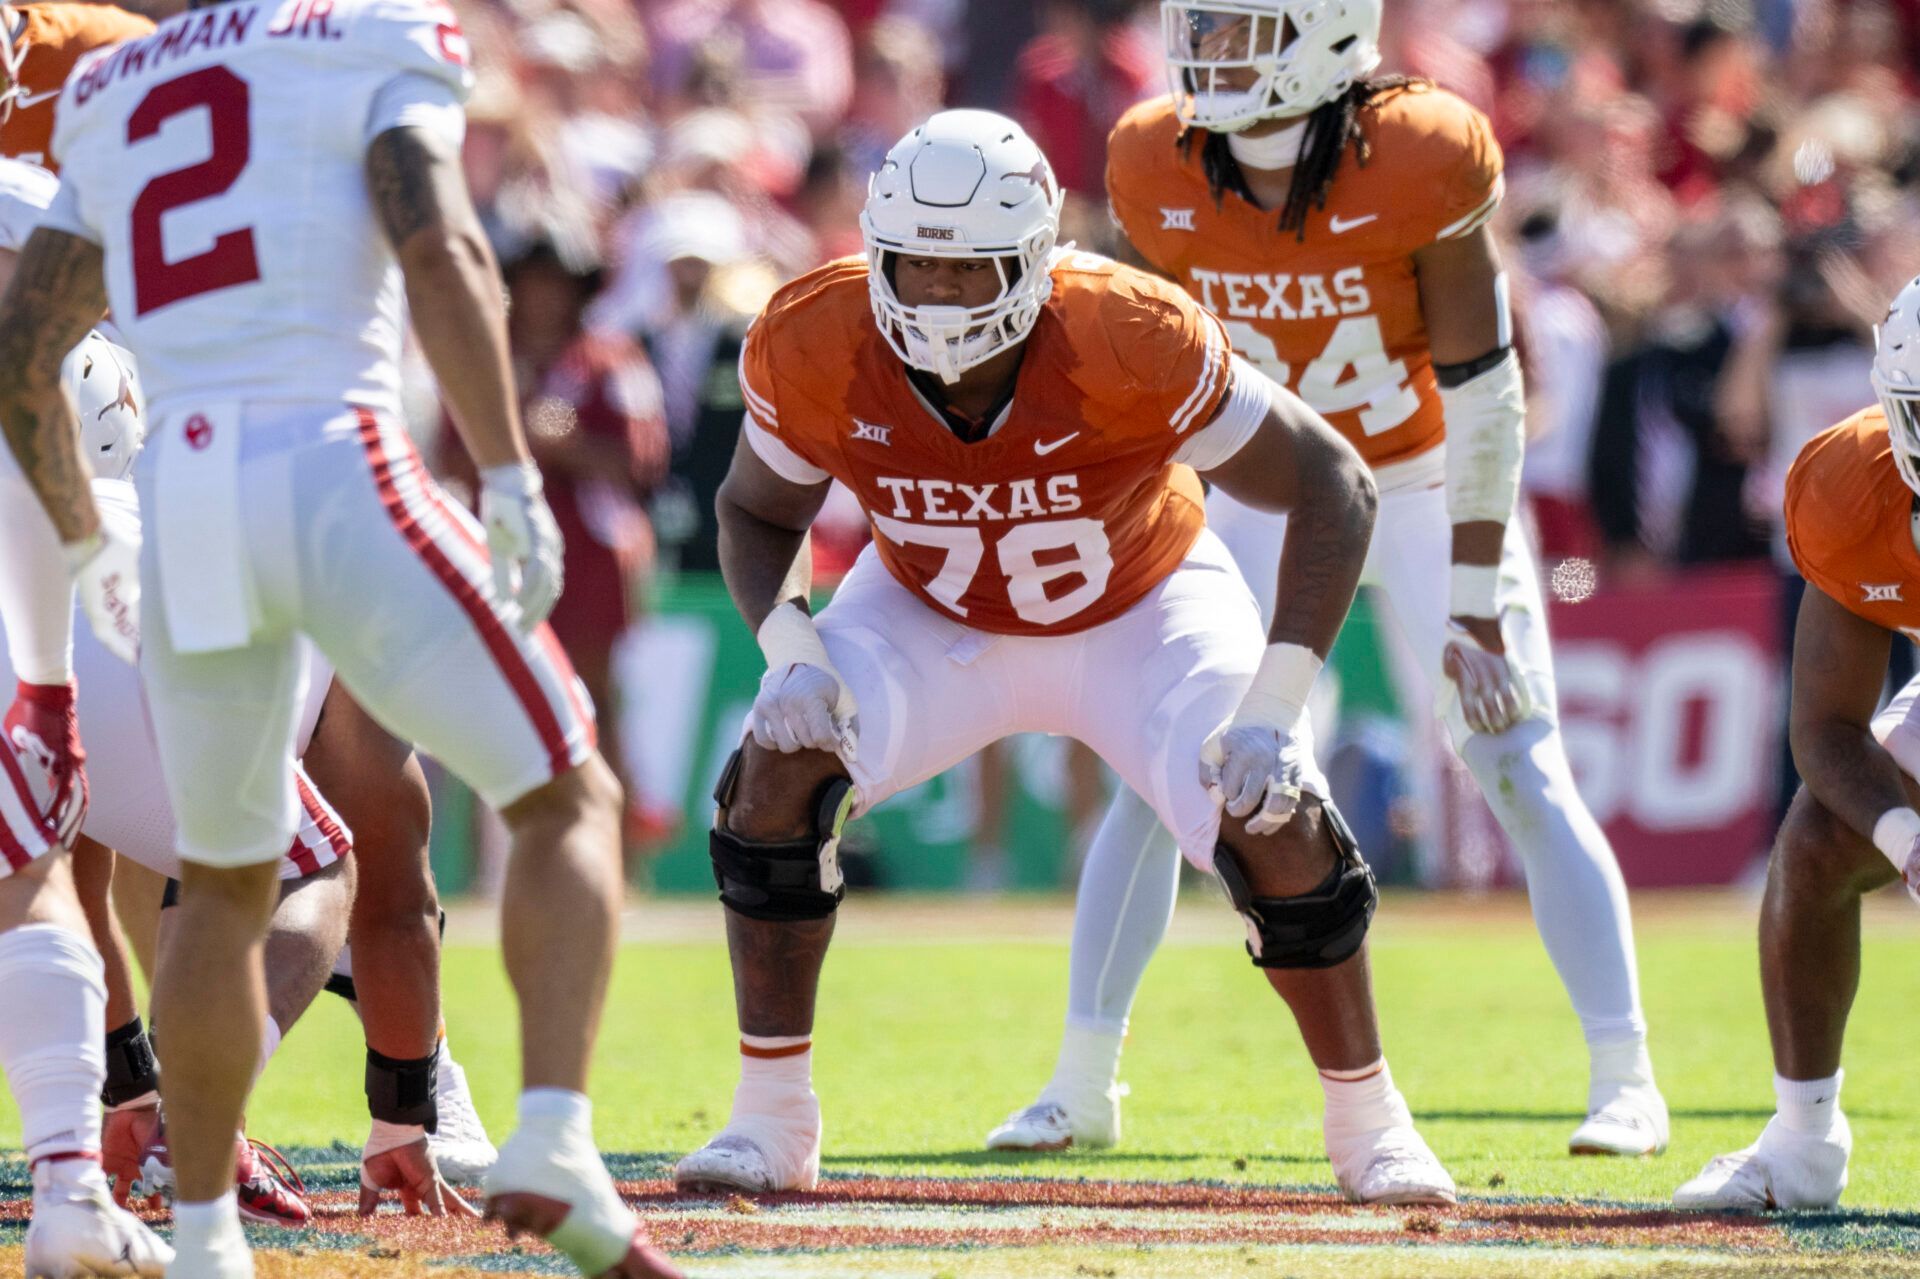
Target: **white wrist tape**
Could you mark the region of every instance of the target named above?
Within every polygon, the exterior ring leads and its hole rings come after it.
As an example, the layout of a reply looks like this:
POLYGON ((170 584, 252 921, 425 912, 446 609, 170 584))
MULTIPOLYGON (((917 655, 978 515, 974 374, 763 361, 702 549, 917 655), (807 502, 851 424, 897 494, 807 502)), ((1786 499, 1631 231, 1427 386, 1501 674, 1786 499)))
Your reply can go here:
POLYGON ((1447 436, 1446 453, 1446 507, 1452 524, 1474 521, 1506 522, 1512 517, 1519 491, 1525 440, 1525 404, 1523 380, 1517 356, 1511 350, 1499 364, 1458 387, 1440 387, 1447 436))
POLYGON ((1234 717, 1235 724, 1258 724, 1270 727, 1283 734, 1290 733, 1304 710, 1313 685, 1324 664, 1321 658, 1304 646, 1288 643, 1269 644, 1234 717))
POLYGON ((1877 821, 1872 833, 1872 842, 1892 863, 1896 870, 1904 874, 1907 862, 1916 838, 1920 836, 1920 814, 1908 806, 1886 810, 1877 821))
POLYGON ((772 611, 762 623, 756 636, 771 671, 778 671, 792 665, 811 665, 837 676, 812 618, 795 603, 788 601, 772 611))
POLYGON ((1500 566, 1453 563, 1450 568, 1449 617, 1494 618, 1499 616, 1497 599, 1500 574, 1500 566))
POLYGON ((528 462, 508 463, 479 471, 483 489, 506 495, 523 498, 535 496, 544 492, 542 475, 536 463, 528 462))

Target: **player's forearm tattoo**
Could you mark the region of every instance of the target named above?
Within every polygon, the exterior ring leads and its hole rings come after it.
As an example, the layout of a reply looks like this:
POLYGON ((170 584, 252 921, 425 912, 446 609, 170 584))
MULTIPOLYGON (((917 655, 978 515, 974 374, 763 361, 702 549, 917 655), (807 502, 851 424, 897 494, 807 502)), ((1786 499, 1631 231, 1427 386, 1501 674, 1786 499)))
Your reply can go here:
POLYGON ((441 187, 440 176, 451 163, 453 173, 459 173, 455 153, 428 131, 413 127, 400 127, 379 134, 368 148, 365 165, 370 199, 390 243, 397 249, 415 233, 444 223, 461 207, 450 203, 441 187))
POLYGON ((1378 499, 1362 471, 1342 464, 1333 454, 1312 466, 1303 455, 1299 491, 1310 496, 1296 504, 1289 516, 1279 575, 1276 612, 1270 634, 1270 642, 1299 644, 1324 655, 1328 653, 1351 607, 1370 541, 1378 499))
POLYGON ((74 408, 62 389, 60 363, 107 309, 99 247, 77 237, 43 228, 32 233, 0 307, 0 430, 64 542, 81 540, 97 528, 88 470, 81 456, 74 408))

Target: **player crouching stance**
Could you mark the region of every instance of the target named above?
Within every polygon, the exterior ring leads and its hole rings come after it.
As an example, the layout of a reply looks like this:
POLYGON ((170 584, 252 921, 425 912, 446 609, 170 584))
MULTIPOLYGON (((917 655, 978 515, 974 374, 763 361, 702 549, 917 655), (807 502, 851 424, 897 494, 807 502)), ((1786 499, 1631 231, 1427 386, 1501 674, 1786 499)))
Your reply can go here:
POLYGON ((33 1188, 32 1214, 25 1243, 25 1269, 30 1279, 95 1275, 159 1276, 173 1253, 136 1218, 113 1203, 101 1163, 100 1093, 107 1074, 101 1034, 106 1012, 105 974, 79 901, 68 855, 86 815, 87 785, 77 717, 71 647, 72 589, 61 546, 11 450, 0 449, 0 616, 17 685, 0 746, 0 1065, 19 1108, 33 1188))
POLYGON ((1416 1132, 1387 1071, 1375 1025, 1364 940, 1376 899, 1373 881, 1313 764, 1305 698, 1351 602, 1374 518, 1375 490, 1358 455, 1312 411, 1232 354, 1222 326, 1175 287, 1097 256, 1055 250, 1061 193, 1042 154, 1014 123, 990 112, 939 113, 896 145, 872 183, 862 222, 867 259, 835 262, 785 287, 752 328, 741 365, 748 418, 718 505, 725 579, 769 659, 746 742, 721 777, 711 846, 735 976, 743 1068, 728 1127, 675 1169, 681 1188, 768 1191, 812 1187, 818 1174, 822 1124, 809 1073, 816 987, 843 889, 835 850, 844 821, 1009 734, 1034 731, 1071 735, 1092 747, 1150 802, 1191 860, 1218 875, 1247 924, 1251 955, 1292 1009, 1315 1064, 1341 1081, 1326 1138, 1342 1189, 1366 1202, 1452 1202, 1454 1185, 1416 1132), (1270 645, 1231 559, 1207 529, 1192 467, 1255 507, 1292 512, 1270 645), (861 499, 876 537, 816 623, 808 612, 807 530, 836 478, 861 499))
POLYGON ((1752 1147, 1716 1158, 1674 1194, 1682 1208, 1832 1208, 1847 1184, 1851 1131, 1839 1105, 1842 1041, 1860 970, 1861 896, 1903 878, 1910 894, 1920 895, 1920 678, 1910 683, 1876 716, 1893 636, 1920 628, 1920 373, 1920 277, 1899 293, 1880 331, 1872 379, 1879 403, 1816 437, 1805 446, 1787 478, 1786 515, 1790 550, 1808 585, 1798 615, 1792 666, 1791 745, 1803 784, 1779 833, 1770 862, 1760 921, 1761 974, 1775 1070, 1776 1113, 1752 1147))

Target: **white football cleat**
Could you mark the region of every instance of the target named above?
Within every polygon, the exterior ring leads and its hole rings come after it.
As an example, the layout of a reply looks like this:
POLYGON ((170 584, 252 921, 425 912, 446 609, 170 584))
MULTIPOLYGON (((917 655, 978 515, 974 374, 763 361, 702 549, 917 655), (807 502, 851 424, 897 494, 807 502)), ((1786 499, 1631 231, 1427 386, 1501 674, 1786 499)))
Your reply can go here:
POLYGON ((814 1189, 818 1182, 821 1146, 821 1127, 817 1100, 810 1096, 810 1111, 779 1117, 761 1114, 735 1115, 719 1135, 680 1160, 673 1171, 676 1188, 686 1193, 764 1193, 814 1189))
POLYGON ((1701 1172, 1674 1193, 1674 1204, 1680 1208, 1765 1210, 1782 1209, 1829 1209, 1835 1207, 1847 1183, 1852 1133, 1843 1113, 1836 1111, 1833 1124, 1826 1137, 1812 1137, 1789 1130, 1775 1115, 1752 1146, 1712 1159, 1701 1172))
POLYGON ((986 1149, 1040 1152, 1056 1152, 1071 1148, 1104 1149, 1118 1144, 1121 1134, 1120 1099, 1128 1093, 1127 1085, 1117 1084, 1105 1089, 1084 1089, 1071 1092, 1049 1086, 1035 1103, 1015 1112, 987 1135, 986 1149))
POLYGON ((1409 1123, 1337 1139, 1328 1135, 1327 1152, 1340 1189, 1347 1199, 1356 1203, 1384 1205, 1450 1205, 1456 1203, 1456 1187, 1450 1175, 1419 1134, 1409 1123))
POLYGON ((1667 1149, 1669 1138, 1669 1119, 1666 1105, 1657 1088, 1647 1085, 1624 1085, 1615 1090, 1613 1095, 1590 1107, 1590 1113, 1569 1138, 1570 1154, 1634 1157, 1659 1155, 1667 1149))
POLYGON ((34 1193, 31 1216, 25 1238, 25 1272, 28 1279, 92 1279, 97 1276, 136 1276, 159 1279, 175 1256, 173 1250, 136 1217, 113 1203, 110 1190, 97 1164, 79 1172, 60 1170, 43 1161, 34 1171, 34 1193))
POLYGON ((584 1125, 569 1125, 556 1133, 523 1128, 507 1141, 486 1180, 486 1217, 503 1222, 510 1238, 524 1232, 537 1236, 568 1257, 584 1276, 624 1279, 681 1279, 680 1272, 649 1242, 635 1214, 624 1204, 584 1125))
POLYGON ((451 1185, 479 1187, 498 1158, 498 1152, 491 1142, 474 1104, 463 1069, 452 1057, 448 1046, 443 1042, 440 1047, 436 1069, 437 1130, 428 1136, 429 1145, 443 1178, 451 1185))

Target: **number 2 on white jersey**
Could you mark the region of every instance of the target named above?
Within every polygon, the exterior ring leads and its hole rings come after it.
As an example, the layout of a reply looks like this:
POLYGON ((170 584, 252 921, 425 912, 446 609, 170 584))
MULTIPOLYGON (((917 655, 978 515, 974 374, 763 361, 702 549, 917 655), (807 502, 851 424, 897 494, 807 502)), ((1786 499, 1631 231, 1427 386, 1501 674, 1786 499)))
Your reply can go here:
MULTIPOLYGON (((1008 529, 995 545, 996 560, 1007 581, 1008 596, 1017 616, 1036 626, 1053 625, 1086 609, 1104 595, 1114 567, 1108 538, 1100 521, 1084 518, 1023 523, 1008 529), (1049 583, 1077 574, 1085 581, 1056 599, 1046 596, 1049 583), (1042 564, 1038 558, 1041 553, 1073 550, 1074 557, 1042 564)), ((929 546, 947 552, 940 571, 923 589, 956 616, 968 615, 961 601, 975 578, 984 555, 984 538, 974 527, 915 524, 876 514, 872 518, 877 531, 895 544, 929 546)))
POLYGON ((130 148, 156 135, 167 121, 191 111, 206 110, 211 154, 198 163, 156 175, 143 188, 132 206, 130 242, 136 316, 205 293, 259 280, 260 275, 252 227, 241 227, 219 233, 205 251, 169 262, 165 254, 162 221, 166 213, 226 193, 236 183, 250 160, 249 88, 246 82, 224 66, 213 65, 155 85, 128 117, 126 138, 130 148))
MULTIPOLYGON (((1378 435, 1402 425, 1419 409, 1419 398, 1411 387, 1405 362, 1388 359, 1378 318, 1368 315, 1342 318, 1323 351, 1302 372, 1295 392, 1311 407, 1325 414, 1359 409, 1362 428, 1368 436, 1378 435)), ((1236 351, 1281 385, 1292 385, 1292 367, 1280 358, 1272 341, 1244 320, 1226 320, 1225 324, 1236 351)))

